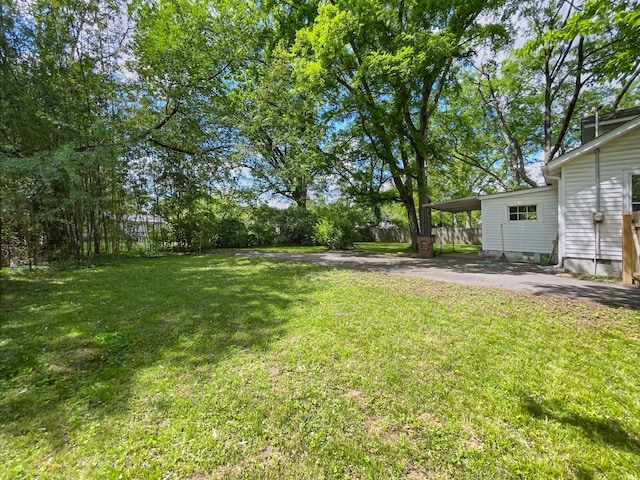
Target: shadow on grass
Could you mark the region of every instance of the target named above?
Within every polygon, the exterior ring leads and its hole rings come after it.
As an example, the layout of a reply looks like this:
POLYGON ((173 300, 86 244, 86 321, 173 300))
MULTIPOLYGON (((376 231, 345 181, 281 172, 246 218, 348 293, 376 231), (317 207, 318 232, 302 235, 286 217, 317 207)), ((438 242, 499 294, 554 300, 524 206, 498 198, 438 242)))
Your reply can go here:
MULTIPOLYGON (((591 440, 605 444, 620 450, 627 451, 640 456, 640 440, 637 433, 628 431, 618 420, 610 418, 596 418, 569 411, 558 402, 548 401, 541 401, 527 394, 522 394, 521 401, 523 410, 536 419, 551 420, 561 424, 579 428, 585 437, 591 440)), ((580 478, 590 478, 588 475, 580 478)))
POLYGON ((125 410, 132 392, 132 380, 138 371, 159 364, 171 364, 194 369, 246 351, 267 349, 273 340, 286 335, 287 311, 313 290, 304 276, 318 268, 308 265, 275 264, 266 260, 210 256, 128 260, 117 266, 73 271, 54 271, 1 277, 2 301, 0 305, 0 425, 5 432, 16 434, 39 429, 54 443, 67 441, 69 431, 79 427, 85 419, 125 410))
POLYGON ((248 257, 261 257, 307 263, 340 268, 364 271, 372 273, 395 274, 426 278, 430 276, 436 280, 454 281, 458 279, 473 279, 499 277, 503 283, 508 283, 508 277, 525 277, 518 282, 532 288, 536 295, 558 295, 595 302, 608 307, 640 310, 640 289, 633 287, 617 284, 599 283, 595 285, 585 282, 578 284, 565 282, 560 278, 556 278, 556 270, 552 267, 545 267, 531 263, 513 263, 490 259, 481 259, 474 253, 451 256, 444 255, 431 259, 422 259, 415 256, 403 256, 367 251, 331 251, 311 253, 266 252, 243 250, 228 253, 232 255, 248 257))

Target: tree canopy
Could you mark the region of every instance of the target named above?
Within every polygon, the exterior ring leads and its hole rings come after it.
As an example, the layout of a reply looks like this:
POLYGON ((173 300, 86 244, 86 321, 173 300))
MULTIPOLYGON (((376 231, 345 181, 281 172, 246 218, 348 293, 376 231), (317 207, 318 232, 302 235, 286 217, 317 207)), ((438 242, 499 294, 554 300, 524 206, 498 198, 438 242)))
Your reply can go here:
POLYGON ((0 5, 0 175, 3 258, 63 258, 117 252, 126 242, 121 223, 131 213, 155 213, 176 225, 175 242, 184 237, 187 224, 216 213, 221 197, 246 206, 278 198, 301 209, 341 198, 341 205, 370 209, 372 222, 382 221, 381 206, 394 202, 402 205, 415 242, 417 234, 431 232, 430 201, 537 185, 531 164, 548 161, 576 145, 578 120, 601 106, 609 110, 637 104, 640 96, 640 6, 638 1, 568 0, 448 0, 444 1, 322 0, 248 2, 240 0, 153 0, 60 0, 53 2, 7 0, 0 5))

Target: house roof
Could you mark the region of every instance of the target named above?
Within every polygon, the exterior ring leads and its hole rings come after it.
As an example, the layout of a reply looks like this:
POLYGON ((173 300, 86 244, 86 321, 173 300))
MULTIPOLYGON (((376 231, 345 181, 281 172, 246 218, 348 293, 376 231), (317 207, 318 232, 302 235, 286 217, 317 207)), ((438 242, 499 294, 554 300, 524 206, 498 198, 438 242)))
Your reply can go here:
POLYGON ((148 214, 133 214, 129 215, 125 215, 122 220, 132 223, 160 223, 158 224, 166 223, 162 217, 156 215, 148 214))
POLYGON ((595 132, 597 123, 602 134, 610 131, 637 116, 640 115, 640 106, 629 108, 587 117, 582 119, 581 124, 581 136, 582 144, 585 144, 592 140, 596 137, 595 132))
POLYGON ((553 186, 546 186, 542 187, 536 187, 513 191, 503 192, 498 193, 494 194, 478 196, 480 200, 490 199, 502 197, 506 197, 527 195, 546 191, 551 190, 556 188, 553 186))
POLYGON ((551 174, 558 173, 560 168, 567 163, 584 154, 592 151, 637 128, 640 127, 640 114, 638 116, 618 127, 578 147, 573 150, 550 161, 543 168, 543 173, 549 173, 551 174))
POLYGON ((435 203, 422 205, 433 209, 454 213, 464 212, 468 211, 481 210, 481 202, 486 199, 490 199, 502 197, 520 196, 547 191, 556 188, 553 186, 546 186, 542 187, 538 187, 521 190, 496 193, 497 194, 479 195, 435 203))

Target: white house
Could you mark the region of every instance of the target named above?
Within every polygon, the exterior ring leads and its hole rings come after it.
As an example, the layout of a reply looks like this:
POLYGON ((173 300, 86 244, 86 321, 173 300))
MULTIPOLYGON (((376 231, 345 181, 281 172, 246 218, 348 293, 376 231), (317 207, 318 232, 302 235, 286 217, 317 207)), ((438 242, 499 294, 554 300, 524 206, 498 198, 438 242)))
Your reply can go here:
POLYGON ((156 231, 167 223, 163 218, 156 215, 146 214, 133 214, 124 216, 121 221, 124 233, 137 242, 142 242, 147 239, 150 233, 156 231))
POLYGON ((432 208, 448 211, 482 210, 482 242, 485 255, 499 257, 503 255, 512 260, 540 261, 540 256, 549 256, 568 271, 620 277, 622 266, 622 212, 640 211, 640 108, 636 107, 611 114, 588 118, 582 121, 583 145, 551 161, 542 169, 548 186, 431 204, 432 208))
POLYGON ((540 261, 540 254, 550 256, 554 253, 558 232, 558 191, 553 185, 539 188, 488 195, 479 197, 481 205, 482 217, 482 244, 485 255, 498 257, 504 255, 510 260, 517 261, 540 261))
POLYGON ((579 147, 549 162, 544 169, 545 177, 558 190, 558 262, 570 271, 617 276, 621 276, 622 248, 622 212, 640 211, 640 112, 636 109, 630 109, 636 116, 618 115, 618 121, 615 128, 588 141, 579 147))

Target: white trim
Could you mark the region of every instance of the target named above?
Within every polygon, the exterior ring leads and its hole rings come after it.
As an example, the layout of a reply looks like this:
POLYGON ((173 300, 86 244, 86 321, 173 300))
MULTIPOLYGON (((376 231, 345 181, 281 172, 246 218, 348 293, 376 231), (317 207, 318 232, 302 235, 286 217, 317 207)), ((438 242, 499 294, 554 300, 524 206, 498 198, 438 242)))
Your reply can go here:
MULTIPOLYGON (((628 121, 629 117, 634 118, 630 115, 626 117, 621 117, 603 121, 599 119, 598 125, 602 126, 603 125, 608 125, 618 123, 622 124, 623 123, 628 121)), ((584 127, 595 127, 596 124, 595 121, 591 123, 584 123, 584 127)))
POLYGON ((566 236, 565 215, 566 207, 565 166, 561 167, 560 179, 558 182, 558 241, 557 247, 558 251, 558 265, 563 265, 566 249, 566 236))
POLYGON ((515 196, 526 195, 548 191, 556 188, 553 185, 549 186, 532 188, 521 190, 507 192, 503 192, 494 194, 486 195, 481 195, 477 197, 481 200, 490 199, 501 197, 506 197, 515 196))
POLYGON ((548 162, 544 168, 547 172, 552 173, 568 162, 579 156, 592 151, 629 132, 640 126, 640 115, 628 122, 614 129, 567 153, 548 162))
POLYGON ((622 200, 623 212, 632 212, 631 195, 631 179, 633 175, 640 175, 640 168, 636 168, 629 170, 623 170, 623 179, 622 192, 623 198, 622 200))
POLYGON ((530 222, 532 223, 537 222, 543 222, 542 215, 542 210, 539 203, 535 203, 519 201, 515 203, 510 203, 506 204, 506 218, 507 222, 512 223, 519 223, 524 224, 530 222), (513 207, 529 207, 531 206, 535 207, 536 211, 536 219, 521 219, 511 220, 511 214, 510 209, 513 207))

